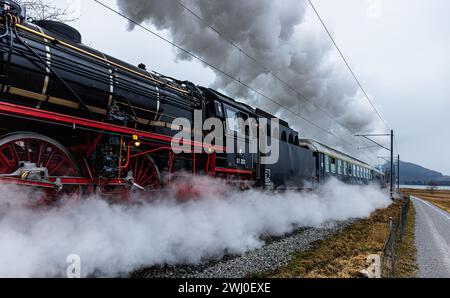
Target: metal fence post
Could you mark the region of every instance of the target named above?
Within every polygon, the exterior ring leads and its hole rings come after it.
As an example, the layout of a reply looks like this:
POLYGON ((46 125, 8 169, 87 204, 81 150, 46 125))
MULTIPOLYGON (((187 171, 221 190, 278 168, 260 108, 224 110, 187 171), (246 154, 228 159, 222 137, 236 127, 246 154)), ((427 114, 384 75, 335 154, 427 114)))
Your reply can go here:
POLYGON ((395 222, 393 217, 389 217, 388 232, 388 237, 382 251, 382 276, 390 278, 395 278, 397 274, 397 264, 398 258, 397 253, 400 249, 404 239, 404 235, 407 223, 409 208, 410 204, 410 200, 406 200, 405 204, 399 208, 399 214, 395 218, 395 222))

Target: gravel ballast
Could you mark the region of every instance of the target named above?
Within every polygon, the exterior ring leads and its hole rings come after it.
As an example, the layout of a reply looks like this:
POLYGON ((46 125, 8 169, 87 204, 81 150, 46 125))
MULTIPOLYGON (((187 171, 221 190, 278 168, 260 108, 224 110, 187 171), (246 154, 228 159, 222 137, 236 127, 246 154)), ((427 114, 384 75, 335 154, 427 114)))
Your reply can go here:
POLYGON ((282 238, 267 238, 266 245, 259 249, 247 253, 241 256, 227 256, 218 261, 211 261, 207 263, 195 266, 175 266, 155 267, 142 270, 133 274, 133 276, 144 278, 241 278, 248 277, 263 272, 275 270, 288 264, 291 260, 294 253, 304 251, 310 248, 313 243, 320 240, 324 240, 335 234, 340 232, 346 227, 355 222, 355 220, 350 220, 337 223, 328 224, 320 228, 304 228, 282 238))

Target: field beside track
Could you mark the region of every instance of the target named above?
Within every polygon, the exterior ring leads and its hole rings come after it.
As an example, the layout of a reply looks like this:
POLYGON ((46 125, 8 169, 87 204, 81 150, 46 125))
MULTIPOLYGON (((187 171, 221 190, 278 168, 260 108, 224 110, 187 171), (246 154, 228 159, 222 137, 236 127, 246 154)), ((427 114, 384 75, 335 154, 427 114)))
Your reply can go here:
MULTIPOLYGON (((388 235, 388 223, 390 217, 397 217, 402 201, 397 201, 388 208, 375 211, 370 218, 358 221, 344 229, 343 231, 328 239, 314 243, 310 250, 297 253, 289 264, 275 271, 259 275, 257 277, 294 278, 356 278, 361 277, 360 271, 367 268, 368 265, 366 259, 370 254, 381 254, 384 245, 388 235)), ((406 278, 415 277, 417 273, 416 256, 416 251, 414 243, 415 211, 412 204, 409 213, 404 242, 399 251, 398 262, 397 277, 402 278, 406 278)))
POLYGON ((450 190, 427 190, 407 189, 403 189, 401 190, 404 195, 411 195, 429 202, 442 209, 450 213, 450 190))

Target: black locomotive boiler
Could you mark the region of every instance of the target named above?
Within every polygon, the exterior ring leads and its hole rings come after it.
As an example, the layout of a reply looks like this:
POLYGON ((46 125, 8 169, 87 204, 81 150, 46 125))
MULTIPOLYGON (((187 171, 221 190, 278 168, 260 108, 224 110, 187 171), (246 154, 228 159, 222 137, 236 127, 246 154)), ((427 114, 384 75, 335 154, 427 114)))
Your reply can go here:
MULTIPOLYGON (((204 119, 215 117, 224 121, 228 118, 238 117, 259 119, 275 117, 263 111, 236 101, 214 90, 147 71, 145 65, 133 66, 82 44, 82 37, 78 31, 63 23, 51 21, 27 21, 24 8, 12 0, 0 0, 0 182, 35 187, 46 191, 39 200, 52 200, 61 193, 77 196, 84 193, 96 192, 106 196, 127 198, 130 190, 151 192, 176 181, 177 176, 190 171, 194 175, 207 175, 226 179, 243 187, 288 188, 314 187, 333 175, 347 183, 367 183, 382 178, 382 173, 365 163, 317 142, 301 139, 288 123, 279 119, 280 131, 276 136, 268 129, 268 138, 278 138, 280 142, 280 160, 274 165, 262 165, 260 153, 230 153, 224 148, 204 145, 194 141, 184 141, 193 148, 200 148, 202 153, 175 154, 171 147, 171 141, 181 128, 172 124, 174 119, 183 118, 194 121, 194 111, 201 111, 204 119)), ((235 136, 236 127, 230 127, 225 124, 224 139, 226 134, 235 136)))

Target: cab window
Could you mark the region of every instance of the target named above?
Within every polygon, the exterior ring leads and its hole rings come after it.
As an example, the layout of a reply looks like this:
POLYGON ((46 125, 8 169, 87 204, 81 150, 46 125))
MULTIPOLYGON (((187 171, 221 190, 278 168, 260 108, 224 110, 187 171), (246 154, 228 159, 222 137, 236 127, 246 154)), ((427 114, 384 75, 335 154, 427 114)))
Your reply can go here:
POLYGON ((238 112, 236 109, 226 106, 226 121, 227 127, 229 131, 239 132, 239 131, 238 112))
POLYGON ((226 118, 226 122, 227 128, 229 131, 234 132, 247 133, 246 129, 244 132, 244 127, 241 127, 241 125, 239 122, 239 118, 240 118, 245 121, 248 117, 249 116, 245 114, 232 107, 225 105, 226 118))

